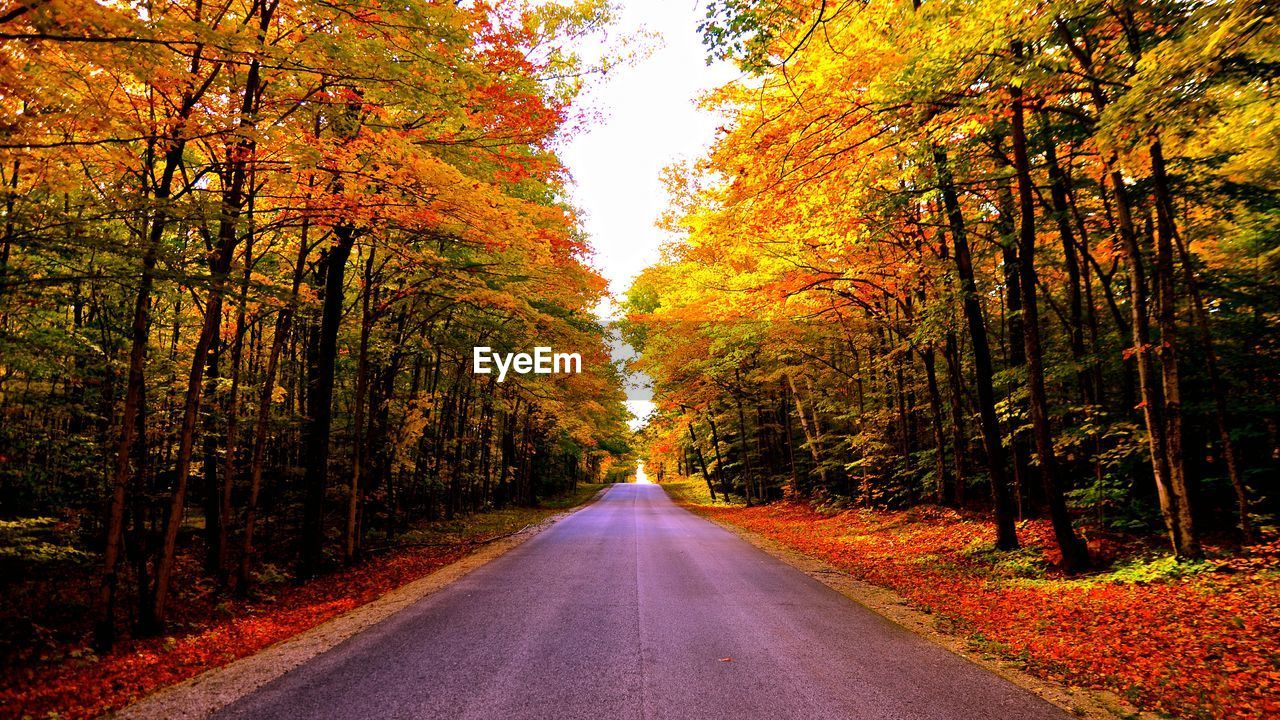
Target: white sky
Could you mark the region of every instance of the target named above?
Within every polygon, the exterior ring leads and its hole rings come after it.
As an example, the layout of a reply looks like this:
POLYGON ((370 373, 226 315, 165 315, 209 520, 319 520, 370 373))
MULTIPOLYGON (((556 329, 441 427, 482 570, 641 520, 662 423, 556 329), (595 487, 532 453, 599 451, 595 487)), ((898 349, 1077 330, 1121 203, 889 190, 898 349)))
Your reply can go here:
MULTIPOLYGON (((559 154, 573 176, 572 201, 580 210, 595 253, 594 263, 608 280, 612 292, 620 299, 639 272, 657 260, 663 233, 654 226, 668 202, 661 178, 662 169, 678 161, 699 157, 713 140, 720 119, 697 108, 700 96, 736 77, 734 69, 725 62, 708 66, 697 28, 705 12, 699 0, 615 0, 619 16, 613 39, 645 32, 651 37, 640 42, 649 50, 632 64, 616 68, 604 79, 596 80, 579 101, 598 118, 562 144, 559 154)), ((627 403, 638 418, 647 415, 653 404, 637 399, 627 403)), ((599 48, 583 48, 583 55, 592 56, 599 48)), ((601 308, 602 315, 611 315, 610 308, 601 308)))

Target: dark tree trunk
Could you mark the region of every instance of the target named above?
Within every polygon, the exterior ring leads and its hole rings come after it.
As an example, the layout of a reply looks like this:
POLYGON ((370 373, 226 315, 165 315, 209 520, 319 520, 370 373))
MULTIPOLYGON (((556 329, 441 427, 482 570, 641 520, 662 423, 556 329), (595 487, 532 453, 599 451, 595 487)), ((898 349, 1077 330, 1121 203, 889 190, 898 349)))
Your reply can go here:
POLYGON ((1070 210, 1068 206, 1068 180, 1059 163, 1055 142, 1050 131, 1046 115, 1042 110, 1041 117, 1043 125, 1047 168, 1049 174, 1052 211, 1061 243, 1067 277, 1068 309, 1069 320, 1067 329, 1071 354, 1075 365, 1081 400, 1086 406, 1096 403, 1096 394, 1093 388, 1091 375, 1085 360, 1085 324, 1080 262, 1070 219, 1070 210))
POLYGON ((362 474, 367 461, 364 445, 366 438, 363 428, 369 382, 369 340, 374 318, 370 308, 375 258, 375 252, 371 247, 365 265, 361 293, 361 326, 358 351, 353 426, 354 430, 352 468, 348 491, 343 549, 343 559, 346 564, 353 564, 359 558, 358 523, 362 489, 362 474))
POLYGON ((966 430, 964 392, 957 339, 954 332, 947 332, 945 339, 944 356, 947 362, 949 391, 948 395, 952 436, 953 460, 956 475, 953 498, 956 506, 962 506, 965 501, 965 491, 967 484, 966 461, 968 438, 966 430))
POLYGON ((706 464, 692 421, 687 421, 687 426, 693 450, 696 455, 696 460, 699 466, 701 473, 708 488, 712 502, 716 501, 716 493, 709 473, 707 469, 706 464))
POLYGON ((1177 496, 1176 519, 1182 539, 1182 556, 1194 559, 1203 555, 1194 521, 1183 444, 1183 420, 1179 361, 1178 354, 1180 349, 1176 312, 1177 299, 1174 281, 1173 244, 1176 231, 1173 206, 1161 143, 1157 138, 1150 146, 1157 218, 1155 280, 1157 288, 1160 335, 1159 355, 1164 394, 1164 408, 1166 432, 1166 449, 1168 456, 1171 490, 1177 496))
POLYGON ((717 465, 716 473, 720 481, 722 494, 727 502, 731 493, 729 481, 724 472, 723 460, 720 449, 720 442, 713 414, 709 410, 708 415, 708 422, 711 434, 712 443, 717 465))
POLYGON ((995 406, 993 378, 994 372, 986 326, 978 296, 971 255, 958 196, 950 171, 946 154, 941 148, 934 148, 934 159, 951 234, 964 311, 973 348, 980 421, 993 490, 997 530, 996 545, 1001 550, 1015 549, 1019 545, 1016 533, 1014 510, 1007 471, 1006 454, 995 406))
MULTIPOLYGON (((1010 86, 1013 104, 1012 133, 1014 162, 1017 176, 1020 221, 1019 250, 1019 276, 1023 291, 1022 304, 1031 417, 1041 480, 1058 544, 1062 554, 1062 565, 1066 572, 1076 572, 1089 567, 1089 556, 1087 547, 1074 530, 1057 473, 1056 458, 1048 413, 1048 401, 1045 383, 1036 295, 1034 195, 1027 146, 1023 95, 1020 86, 1010 86)), ((1014 42, 1015 56, 1021 58, 1021 43, 1014 42)))
POLYGON ((941 504, 945 501, 947 488, 951 483, 945 457, 946 443, 942 420, 941 396, 937 379, 935 349, 930 345, 920 352, 925 369, 930 410, 930 418, 935 450, 935 464, 936 472, 934 498, 936 503, 941 504))
MULTIPOLYGON (((1000 212, 996 224, 1001 237, 1001 250, 1007 312, 1008 366, 1022 374, 1026 372, 1026 355, 1023 313, 1023 284, 1017 247, 1018 237, 1015 219, 1015 202, 1007 180, 1002 179, 998 189, 1000 212)), ((1015 490, 1020 518, 1029 515, 1038 515, 1038 498, 1031 498, 1031 489, 1030 444, 1020 420, 1014 419, 1010 429, 1010 448, 1013 464, 1015 490), (1027 512, 1026 504, 1031 505, 1032 513, 1027 512)), ((1019 402, 1016 407, 1019 413, 1025 412, 1023 405, 1019 402)), ((1022 386, 1021 377, 1014 385, 1022 386)))
POLYGON ((1160 508, 1175 556, 1181 557, 1189 554, 1179 520, 1180 510, 1180 499, 1172 488, 1166 437, 1163 390, 1154 366, 1148 309, 1148 291, 1144 260, 1136 229, 1133 223, 1127 188, 1119 170, 1111 170, 1110 178, 1114 195, 1118 229, 1129 268, 1133 342, 1132 354, 1136 357, 1144 420, 1147 428, 1153 471, 1160 508))
POLYGON ((305 456, 303 521, 298 572, 301 578, 315 577, 322 567, 325 535, 324 519, 332 420, 332 402, 338 333, 343 309, 345 269, 356 235, 355 227, 343 224, 333 228, 336 241, 325 253, 320 264, 323 278, 321 322, 315 337, 315 350, 307 368, 307 402, 309 415, 303 429, 303 445, 305 456))

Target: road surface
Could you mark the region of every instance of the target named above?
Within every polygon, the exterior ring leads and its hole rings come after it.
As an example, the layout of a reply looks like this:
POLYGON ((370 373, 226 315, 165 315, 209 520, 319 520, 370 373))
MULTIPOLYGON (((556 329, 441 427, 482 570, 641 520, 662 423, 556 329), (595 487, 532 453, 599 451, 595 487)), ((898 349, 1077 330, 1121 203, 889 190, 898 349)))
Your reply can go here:
POLYGON ((601 499, 437 593, 328 651, 219 712, 215 717, 263 720, 334 719, 597 720, 846 718, 850 719, 1065 720, 1068 715, 1025 691, 891 623, 719 527, 675 506, 658 485, 615 485, 601 499))

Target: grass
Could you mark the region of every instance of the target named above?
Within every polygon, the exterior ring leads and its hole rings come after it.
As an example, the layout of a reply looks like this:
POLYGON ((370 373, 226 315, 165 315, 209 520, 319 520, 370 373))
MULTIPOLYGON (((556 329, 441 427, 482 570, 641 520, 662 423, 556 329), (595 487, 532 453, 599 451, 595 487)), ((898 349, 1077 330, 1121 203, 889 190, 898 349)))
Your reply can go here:
POLYGON ((698 479, 686 478, 686 479, 662 483, 662 487, 676 503, 681 504, 701 506, 737 506, 742 504, 735 502, 725 502, 722 495, 717 495, 718 500, 713 503, 705 481, 698 479))

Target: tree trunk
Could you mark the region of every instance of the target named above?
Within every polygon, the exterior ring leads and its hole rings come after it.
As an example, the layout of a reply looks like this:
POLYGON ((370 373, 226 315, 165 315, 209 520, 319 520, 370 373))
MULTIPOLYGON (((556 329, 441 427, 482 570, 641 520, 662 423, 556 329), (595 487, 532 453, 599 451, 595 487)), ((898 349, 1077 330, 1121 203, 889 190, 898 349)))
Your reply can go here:
POLYGON ((336 243, 327 250, 321 262, 323 277, 321 323, 317 333, 314 355, 307 369, 308 418, 303 430, 303 444, 305 455, 303 524, 301 538, 301 551, 298 569, 299 576, 305 579, 315 577, 323 565, 324 534, 324 516, 332 419, 332 402, 338 335, 343 307, 343 287, 347 260, 353 248, 356 232, 354 227, 344 224, 334 228, 336 243))
POLYGON ((369 371, 368 349, 370 333, 374 320, 370 306, 375 258, 375 250, 371 247, 364 270, 361 294, 361 326, 358 351, 353 428, 353 452, 351 477, 348 489, 346 520, 344 532, 343 559, 345 564, 352 564, 358 560, 358 521, 362 489, 362 472, 366 459, 363 445, 366 439, 363 430, 369 371))
POLYGON ((692 421, 687 421, 687 426, 693 449, 696 455, 696 460, 698 464, 705 482, 708 488, 712 502, 716 502, 716 493, 710 476, 707 470, 705 461, 692 421))
MULTIPOLYGON (((199 426, 199 431, 202 436, 203 464, 202 472, 204 484, 203 508, 205 524, 204 531, 206 551, 204 560, 206 573, 213 577, 218 578, 218 561, 225 554, 219 543, 224 539, 221 497, 221 464, 218 458, 218 449, 225 442, 219 426, 220 419, 214 409, 219 403, 218 390, 221 378, 221 365, 223 344, 216 333, 208 354, 204 394, 209 410, 204 414, 199 426)), ((219 318, 218 324, 220 329, 224 318, 219 318)))
MULTIPOLYGON (((1001 240, 1001 249, 1007 311, 1008 366, 1022 373, 1026 372, 1026 351, 1023 312, 1023 284, 1017 247, 1018 233, 1015 220, 1016 206, 1007 179, 1001 178, 998 189, 999 213, 996 224, 1001 240)), ((1029 497, 1034 486, 1031 482, 1030 446, 1020 420, 1015 418, 1010 427, 1010 446, 1019 518, 1038 514, 1038 498, 1029 497), (1027 513, 1026 505, 1030 505, 1033 512, 1027 513)), ((1019 402, 1016 406, 1018 413, 1026 412, 1019 402)), ((1021 377, 1014 385, 1022 385, 1021 377)))
POLYGON ((958 345, 955 333, 948 331, 945 338, 944 353, 948 368, 949 406, 952 433, 953 461, 956 475, 953 498, 956 506, 963 506, 967 482, 966 457, 968 438, 965 427, 964 394, 958 345))
POLYGON ((1080 263, 1071 225, 1068 203, 1068 185, 1067 178, 1059 164, 1054 140, 1050 131, 1046 113, 1042 110, 1041 115, 1046 153, 1046 160, 1050 183, 1050 194, 1053 215, 1061 243, 1067 277, 1068 307, 1069 322, 1067 327, 1071 354, 1075 364, 1081 402, 1091 406, 1096 400, 1089 371, 1085 362, 1084 308, 1082 292, 1080 263))
POLYGON ((220 521, 216 555, 213 565, 222 584, 226 585, 229 580, 229 530, 232 514, 232 494, 236 478, 236 457, 239 447, 239 397, 242 369, 243 350, 247 319, 246 315, 248 292, 253 266, 253 235, 249 232, 245 255, 245 265, 240 287, 236 313, 235 330, 230 360, 232 376, 226 409, 227 422, 223 464, 219 497, 219 511, 220 521))
POLYGON ((708 410, 708 420, 714 452, 717 464, 717 469, 716 473, 721 485, 721 490, 726 502, 728 502, 731 494, 729 481, 724 473, 724 468, 722 456, 720 450, 720 443, 713 413, 708 410))
POLYGON ((950 482, 945 456, 946 444, 942 421, 941 397, 936 372, 936 359, 934 347, 930 345, 920 352, 925 369, 930 409, 931 426, 935 448, 935 466, 937 475, 935 482, 935 503, 942 504, 946 499, 946 489, 950 482))
POLYGON ((790 374, 787 374, 787 381, 797 412, 805 439, 821 483, 825 489, 828 485, 827 473, 822 458, 821 439, 817 432, 816 421, 812 424, 806 415, 803 404, 793 378, 790 374))
MULTIPOLYGON (((1010 87, 1013 107, 1012 127, 1014 160, 1017 178, 1020 221, 1019 250, 1019 275, 1022 291, 1024 336, 1028 377, 1029 405, 1041 481, 1046 497, 1057 542, 1061 551, 1063 569, 1069 573, 1077 572, 1089 567, 1088 548, 1074 531, 1057 472, 1056 457, 1048 413, 1048 401, 1045 383, 1038 313, 1035 261, 1036 239, 1033 189, 1025 130, 1024 102, 1021 88, 1015 85, 1010 87)), ((1014 42, 1015 57, 1021 58, 1021 42, 1014 42)))
POLYGON ((961 288, 962 302, 973 348, 980 421, 993 490, 997 530, 996 545, 1001 551, 1018 548, 1013 505, 1006 466, 1006 455, 995 407, 995 396, 993 382, 993 366, 985 322, 978 296, 971 255, 958 196, 950 171, 945 150, 934 148, 934 158, 953 243, 955 261, 961 288))
POLYGON ((1173 248, 1175 232, 1174 213, 1160 140, 1156 138, 1150 146, 1157 215, 1155 279, 1158 290, 1158 318, 1160 329, 1160 344, 1159 353, 1163 386, 1166 441, 1170 473, 1170 488, 1177 497, 1176 518, 1183 543, 1182 555, 1188 558, 1200 558, 1203 554, 1194 523, 1183 446, 1183 426, 1176 312, 1176 295, 1174 283, 1173 248))
MULTIPOLYGON (((735 394, 734 398, 736 406, 739 426, 738 431, 739 450, 742 456, 744 485, 747 505, 751 505, 752 497, 752 469, 749 456, 749 451, 746 441, 747 434, 745 422, 745 416, 741 398, 735 394)), ((759 498, 762 502, 764 498, 759 498)))
POLYGON ((203 380, 210 350, 220 329, 223 297, 229 255, 233 248, 223 247, 217 250, 213 262, 213 277, 205 309, 205 316, 191 361, 179 434, 179 447, 176 461, 177 467, 164 528, 163 539, 156 565, 154 589, 150 604, 151 615, 144 624, 144 631, 156 633, 164 630, 169 590, 175 562, 176 544, 184 515, 185 499, 195 441, 195 433, 203 391, 203 380))
POLYGON ((1136 357, 1143 415, 1147 430, 1153 470, 1159 504, 1175 556, 1183 557, 1187 551, 1179 521, 1178 498, 1171 488, 1169 460, 1165 431, 1163 391, 1156 374, 1152 357, 1145 264, 1130 210, 1131 206, 1126 186, 1119 170, 1111 170, 1110 178, 1116 202, 1117 225, 1129 268, 1133 342, 1132 354, 1136 357))

